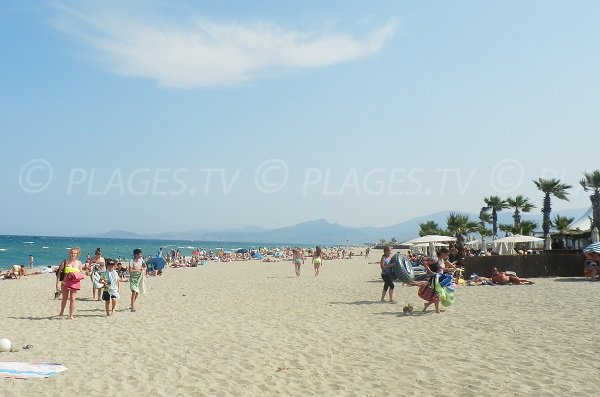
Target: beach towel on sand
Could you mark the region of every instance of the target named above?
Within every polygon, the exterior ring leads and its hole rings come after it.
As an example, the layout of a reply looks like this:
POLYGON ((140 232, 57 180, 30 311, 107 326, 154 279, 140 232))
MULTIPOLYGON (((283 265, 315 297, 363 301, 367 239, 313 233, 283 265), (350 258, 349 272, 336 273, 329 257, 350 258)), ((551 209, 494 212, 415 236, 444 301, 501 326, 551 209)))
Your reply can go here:
POLYGON ((4 362, 0 361, 0 377, 21 379, 42 378, 47 378, 67 369, 64 365, 52 363, 33 363, 10 361, 6 361, 4 362))

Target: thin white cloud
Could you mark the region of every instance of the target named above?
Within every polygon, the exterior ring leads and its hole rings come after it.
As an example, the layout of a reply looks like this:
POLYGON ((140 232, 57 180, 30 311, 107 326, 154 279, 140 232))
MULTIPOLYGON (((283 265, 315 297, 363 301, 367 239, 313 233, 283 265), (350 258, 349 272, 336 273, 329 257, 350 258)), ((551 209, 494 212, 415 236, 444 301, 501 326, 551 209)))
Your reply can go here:
POLYGON ((373 30, 360 39, 343 34, 319 34, 296 31, 266 23, 219 22, 193 15, 184 21, 161 21, 134 13, 119 12, 114 9, 82 7, 71 7, 59 4, 55 6, 57 13, 53 21, 53 26, 90 46, 96 59, 107 69, 115 74, 147 78, 157 81, 160 86, 183 88, 240 84, 257 78, 274 69, 287 68, 317 68, 364 58, 380 51, 396 30, 396 22, 392 21, 373 30))

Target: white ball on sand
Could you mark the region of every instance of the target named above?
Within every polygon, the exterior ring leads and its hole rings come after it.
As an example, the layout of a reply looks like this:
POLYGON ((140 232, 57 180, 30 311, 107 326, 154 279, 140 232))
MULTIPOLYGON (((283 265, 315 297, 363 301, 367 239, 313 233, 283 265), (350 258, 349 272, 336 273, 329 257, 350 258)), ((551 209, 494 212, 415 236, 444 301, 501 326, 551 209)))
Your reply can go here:
POLYGON ((0 352, 7 352, 11 350, 12 346, 11 342, 9 339, 3 338, 4 339, 0 339, 0 352))

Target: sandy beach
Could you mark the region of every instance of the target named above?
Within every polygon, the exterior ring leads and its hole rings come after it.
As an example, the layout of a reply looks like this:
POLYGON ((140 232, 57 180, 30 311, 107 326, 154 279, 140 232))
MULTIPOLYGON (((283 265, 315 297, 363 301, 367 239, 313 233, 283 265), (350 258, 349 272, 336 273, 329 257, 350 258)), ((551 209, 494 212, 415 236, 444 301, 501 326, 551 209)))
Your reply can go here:
POLYGON ((211 263, 200 268, 168 269, 161 278, 149 278, 147 294, 139 296, 137 313, 128 312, 129 285, 122 284, 118 311, 113 317, 105 317, 103 303, 91 301, 91 283, 86 279, 78 296, 75 321, 58 318, 59 300, 53 300, 54 276, 47 274, 0 282, 2 309, 0 317, 0 338, 9 338, 20 351, 0 354, 0 361, 62 362, 68 370, 48 379, 21 380, 0 379, 1 396, 56 396, 60 395, 111 396, 391 396, 430 396, 436 394, 455 396, 592 396, 600 391, 600 343, 600 305, 596 304, 600 284, 575 279, 537 279, 534 286, 458 286, 455 304, 442 313, 403 315, 401 307, 410 302, 419 310, 424 302, 417 296, 417 289, 396 284, 395 304, 379 302, 382 285, 378 263, 380 252, 372 251, 370 258, 325 261, 320 276, 315 278, 309 259, 303 267, 301 277, 295 278, 292 262, 256 262, 211 263))

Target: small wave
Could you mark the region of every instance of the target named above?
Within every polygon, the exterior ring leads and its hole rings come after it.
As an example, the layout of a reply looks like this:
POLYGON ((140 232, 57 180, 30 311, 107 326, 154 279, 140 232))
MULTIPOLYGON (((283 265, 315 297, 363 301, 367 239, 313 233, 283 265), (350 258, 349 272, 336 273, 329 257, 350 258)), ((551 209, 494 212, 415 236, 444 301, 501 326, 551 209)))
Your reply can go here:
POLYGON ((8 249, 4 248, 0 248, 0 251, 5 251, 8 249))
POLYGON ((25 244, 34 244, 34 242, 29 241, 27 242, 22 242, 25 244))
POLYGON ((49 247, 45 246, 40 247, 43 249, 49 249, 49 247))

